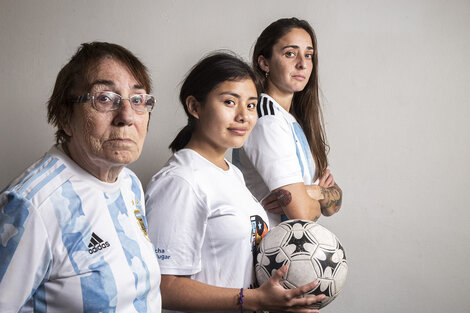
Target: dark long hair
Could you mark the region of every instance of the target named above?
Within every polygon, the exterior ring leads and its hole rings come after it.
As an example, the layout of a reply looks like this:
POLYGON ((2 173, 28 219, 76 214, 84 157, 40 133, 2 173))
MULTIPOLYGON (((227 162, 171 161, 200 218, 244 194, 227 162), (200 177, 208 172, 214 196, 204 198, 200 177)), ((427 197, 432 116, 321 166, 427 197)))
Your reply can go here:
POLYGON ((183 82, 180 92, 179 99, 184 108, 188 118, 188 124, 178 133, 176 137, 168 147, 174 152, 183 148, 188 144, 195 129, 196 123, 196 119, 190 114, 186 105, 186 100, 189 96, 193 96, 197 101, 204 105, 207 95, 220 84, 226 81, 236 81, 244 79, 251 79, 255 84, 259 96, 260 89, 256 83, 256 78, 254 73, 250 66, 238 57, 232 53, 226 52, 217 52, 209 55, 200 60, 190 71, 183 82))
POLYGON ((274 45, 293 28, 298 28, 303 29, 310 35, 312 42, 314 51, 312 72, 308 82, 304 89, 301 91, 294 93, 293 102, 290 109, 290 113, 293 114, 301 126, 304 132, 310 147, 317 169, 314 175, 314 180, 321 176, 328 166, 327 154, 329 147, 326 141, 326 136, 322 112, 319 99, 318 82, 318 54, 316 37, 313 29, 307 21, 293 17, 280 19, 271 24, 261 33, 256 42, 253 53, 252 60, 252 65, 259 81, 263 87, 263 91, 266 90, 267 82, 264 71, 260 67, 258 63, 258 58, 261 54, 266 59, 270 59, 272 55, 274 45))
POLYGON ((56 133, 56 143, 60 144, 68 141, 69 137, 64 131, 64 127, 69 123, 73 113, 74 104, 70 100, 90 91, 92 78, 96 71, 98 64, 105 58, 110 57, 120 62, 127 68, 137 81, 149 94, 151 91, 151 78, 145 65, 131 52, 125 48, 116 44, 104 42, 91 42, 89 43, 83 43, 65 66, 58 73, 53 91, 47 106, 47 114, 48 122, 57 128, 56 133))

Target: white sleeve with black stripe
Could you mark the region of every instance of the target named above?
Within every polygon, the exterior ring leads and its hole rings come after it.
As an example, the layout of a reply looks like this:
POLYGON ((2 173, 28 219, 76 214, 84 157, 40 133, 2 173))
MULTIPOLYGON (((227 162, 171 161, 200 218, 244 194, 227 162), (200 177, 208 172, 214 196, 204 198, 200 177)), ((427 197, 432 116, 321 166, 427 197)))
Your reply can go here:
POLYGON ((265 105, 262 101, 259 106, 262 116, 258 121, 252 132, 243 147, 244 152, 250 162, 263 180, 269 191, 276 189, 283 186, 303 181, 301 170, 296 153, 295 139, 289 124, 283 116, 277 112, 274 114, 270 114, 272 109, 267 101, 265 105))

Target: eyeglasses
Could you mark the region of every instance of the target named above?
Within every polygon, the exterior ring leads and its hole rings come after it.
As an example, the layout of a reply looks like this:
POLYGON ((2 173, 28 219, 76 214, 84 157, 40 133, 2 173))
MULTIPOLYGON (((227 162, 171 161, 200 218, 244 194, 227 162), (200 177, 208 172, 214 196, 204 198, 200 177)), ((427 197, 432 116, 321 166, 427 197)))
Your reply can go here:
POLYGON ((95 109, 99 111, 104 112, 116 110, 120 108, 123 100, 129 100, 131 105, 132 109, 138 113, 144 113, 151 112, 156 104, 156 100, 153 95, 145 94, 137 94, 133 95, 128 98, 123 98, 118 94, 108 91, 100 91, 102 92, 97 92, 92 95, 88 92, 86 95, 80 96, 73 100, 71 100, 75 103, 85 103, 92 99, 92 104, 95 109))

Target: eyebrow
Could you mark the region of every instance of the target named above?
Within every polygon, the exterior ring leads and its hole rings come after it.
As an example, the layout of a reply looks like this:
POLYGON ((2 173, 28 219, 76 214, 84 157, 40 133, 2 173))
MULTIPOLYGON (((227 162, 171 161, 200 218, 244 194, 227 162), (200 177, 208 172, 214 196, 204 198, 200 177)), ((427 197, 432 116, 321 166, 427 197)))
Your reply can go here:
MULTIPOLYGON (((110 87, 115 87, 115 83, 113 81, 104 79, 98 79, 91 83, 91 87, 95 86, 96 85, 104 85, 110 87)), ((144 86, 143 86, 139 84, 135 84, 133 87, 133 89, 145 89, 144 86)))
MULTIPOLYGON (((240 95, 236 93, 228 91, 226 92, 222 92, 218 95, 229 95, 233 96, 237 98, 240 98, 240 95)), ((249 97, 249 100, 258 100, 258 97, 249 97)))
POLYGON ((99 85, 103 85, 111 87, 114 87, 115 85, 113 81, 107 80, 97 80, 93 81, 90 85, 92 86, 99 85))
MULTIPOLYGON (((297 45, 286 45, 288 46, 284 46, 282 49, 282 50, 290 48, 296 49, 300 49, 301 48, 297 45)), ((307 50, 314 50, 314 48, 310 46, 307 46, 307 50)))

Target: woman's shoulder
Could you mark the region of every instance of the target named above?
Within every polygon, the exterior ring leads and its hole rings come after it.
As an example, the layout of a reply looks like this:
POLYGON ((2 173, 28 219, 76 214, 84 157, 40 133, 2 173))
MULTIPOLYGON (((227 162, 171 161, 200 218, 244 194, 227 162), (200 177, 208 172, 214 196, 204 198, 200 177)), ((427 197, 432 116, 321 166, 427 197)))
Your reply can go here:
POLYGON ((153 177, 157 177, 169 175, 173 175, 177 176, 184 175, 191 166, 191 160, 186 153, 182 149, 176 152, 170 157, 164 165, 153 177))
POLYGON ((271 97, 267 94, 263 93, 260 95, 259 102, 257 108, 258 118, 261 119, 261 118, 268 119, 272 118, 279 117, 281 113, 278 108, 279 107, 280 107, 278 103, 271 97))
POLYGON ((197 177, 206 165, 199 155, 194 151, 190 149, 181 149, 173 154, 162 168, 153 176, 151 180, 154 181, 166 179, 166 180, 171 179, 184 180, 191 184, 197 183, 197 177))
POLYGON ((282 108, 282 106, 277 103, 275 99, 267 94, 263 93, 260 96, 259 102, 257 107, 258 119, 257 123, 261 123, 261 124, 265 123, 267 124, 283 122, 286 123, 291 123, 291 116, 289 112, 282 108))

